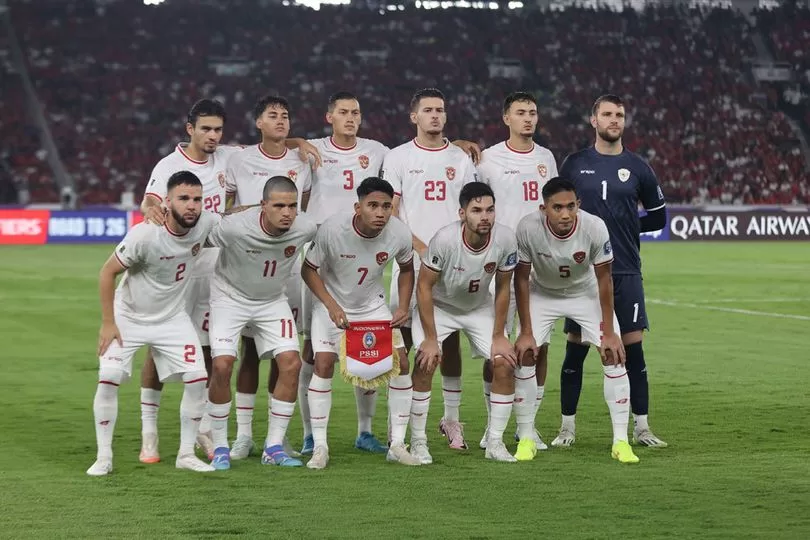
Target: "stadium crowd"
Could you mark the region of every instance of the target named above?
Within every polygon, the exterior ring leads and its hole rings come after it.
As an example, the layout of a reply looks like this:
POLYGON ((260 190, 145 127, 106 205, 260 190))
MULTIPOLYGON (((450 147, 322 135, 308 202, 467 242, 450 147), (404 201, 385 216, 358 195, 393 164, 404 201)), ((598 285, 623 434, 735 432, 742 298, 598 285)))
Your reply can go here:
MULTIPOLYGON (((624 143, 651 161, 670 202, 775 203, 810 202, 810 179, 799 145, 783 113, 753 106, 745 59, 753 54, 750 24, 736 11, 659 7, 639 12, 570 8, 563 11, 413 10, 381 13, 375 10, 324 6, 318 11, 300 7, 267 6, 259 0, 210 3, 176 0, 157 7, 134 2, 113 2, 99 7, 95 2, 72 0, 68 2, 11 2, 12 20, 27 54, 28 67, 65 165, 77 183, 82 204, 118 203, 122 191, 132 190, 140 197, 149 169, 184 136, 182 112, 203 95, 223 101, 230 116, 224 141, 248 143, 256 139, 248 114, 255 98, 270 91, 288 97, 292 106, 292 131, 296 136, 315 137, 327 133, 323 118, 328 95, 344 88, 359 95, 364 112, 362 135, 395 147, 413 134, 407 118, 408 98, 417 87, 437 86, 448 95, 448 137, 469 139, 489 147, 507 136, 498 109, 505 94, 518 88, 534 92, 540 104, 541 125, 536 139, 562 160, 568 153, 591 143, 592 131, 587 121, 588 108, 597 95, 612 91, 627 100, 629 119, 624 143), (518 61, 525 72, 522 80, 489 76, 488 63, 495 58, 518 61), (223 72, 245 62, 249 74, 237 77, 223 72), (215 58, 229 59, 214 68, 215 58)), ((18 183, 29 190, 33 201, 57 200, 58 194, 49 181, 36 144, 23 128, 0 134, 18 183)), ((782 17, 771 34, 777 48, 808 66, 808 20, 797 21, 792 35, 784 32, 782 17)), ((22 125, 21 90, 4 94, 3 111, 22 125)))

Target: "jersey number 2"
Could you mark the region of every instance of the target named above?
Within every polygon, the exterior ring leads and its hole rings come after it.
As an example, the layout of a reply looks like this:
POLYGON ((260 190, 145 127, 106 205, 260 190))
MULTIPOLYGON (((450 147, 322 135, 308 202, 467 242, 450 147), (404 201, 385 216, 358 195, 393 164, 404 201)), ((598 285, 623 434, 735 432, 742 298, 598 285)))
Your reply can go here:
POLYGON ((186 268, 186 264, 185 263, 181 263, 179 264, 178 264, 176 273, 175 277, 175 281, 180 281, 185 278, 184 277, 184 273, 186 268))
POLYGON ((442 201, 446 200, 446 182, 442 180, 427 180, 425 183, 425 200, 430 201, 442 201))

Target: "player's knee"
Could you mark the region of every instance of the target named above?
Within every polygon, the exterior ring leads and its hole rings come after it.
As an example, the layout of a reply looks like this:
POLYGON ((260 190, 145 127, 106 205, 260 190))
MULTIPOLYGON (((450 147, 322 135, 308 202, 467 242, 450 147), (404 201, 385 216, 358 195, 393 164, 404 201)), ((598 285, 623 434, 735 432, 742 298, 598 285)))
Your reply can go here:
POLYGON ((511 380, 514 375, 514 368, 505 357, 497 356, 492 360, 493 370, 493 381, 498 380, 511 380))
POLYGON ((117 387, 119 385, 127 381, 129 377, 126 372, 118 368, 104 366, 99 369, 99 375, 98 379, 100 384, 109 384, 117 387))
POLYGON ((409 361, 407 353, 404 348, 397 348, 397 354, 398 358, 400 375, 408 375, 410 371, 409 361))
POLYGON ((294 373, 299 373, 302 365, 301 357, 298 351, 286 351, 281 353, 275 354, 275 358, 277 363, 279 372, 286 375, 294 373))
POLYGON ((490 360, 486 359, 483 363, 482 374, 483 379, 488 382, 492 382, 493 371, 492 364, 490 360))
POLYGON ((629 374, 643 373, 646 374, 646 364, 643 349, 641 341, 625 346, 626 362, 626 368, 629 374))
POLYGON ((314 363, 314 373, 320 377, 325 378, 331 378, 333 374, 334 369, 335 355, 328 353, 316 353, 314 363))
POLYGON ((226 380, 230 380, 232 373, 235 357, 230 355, 219 355, 214 357, 211 371, 212 377, 219 378, 223 378, 226 380))

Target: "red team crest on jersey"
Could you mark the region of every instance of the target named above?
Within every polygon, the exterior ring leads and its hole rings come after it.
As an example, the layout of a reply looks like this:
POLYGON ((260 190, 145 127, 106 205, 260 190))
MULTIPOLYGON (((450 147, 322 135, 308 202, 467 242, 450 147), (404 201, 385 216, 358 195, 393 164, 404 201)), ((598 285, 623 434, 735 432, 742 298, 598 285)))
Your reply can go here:
POLYGON ((376 255, 376 261, 378 265, 382 265, 386 263, 388 261, 389 255, 387 252, 378 252, 376 255))
POLYGON ((494 262, 485 263, 484 270, 487 274, 491 274, 495 272, 496 268, 496 263, 494 262))
POLYGON ((297 172, 293 170, 289 170, 287 174, 288 178, 289 178, 294 182, 296 182, 297 176, 297 172))
POLYGON ((192 256, 197 256, 201 248, 201 244, 200 243, 196 243, 192 248, 191 252, 192 254, 192 256))
POLYGON ((580 264, 584 261, 586 257, 586 253, 583 251, 579 251, 573 254, 573 259, 574 259, 576 263, 580 264))
POLYGON ((226 180, 225 175, 223 172, 219 172, 217 176, 218 181, 221 187, 224 188, 226 180))
POLYGON ((365 155, 360 155, 358 159, 360 165, 362 169, 364 169, 368 168, 369 164, 369 157, 365 155))
POLYGON ((296 246, 287 246, 284 251, 284 255, 288 258, 294 255, 296 251, 296 246))
POLYGON ((538 172, 541 177, 544 178, 547 176, 547 169, 546 165, 540 163, 537 167, 538 172))
POLYGON ((446 167, 446 176, 448 180, 449 181, 455 180, 454 179, 456 174, 456 172, 455 168, 451 167, 446 167))

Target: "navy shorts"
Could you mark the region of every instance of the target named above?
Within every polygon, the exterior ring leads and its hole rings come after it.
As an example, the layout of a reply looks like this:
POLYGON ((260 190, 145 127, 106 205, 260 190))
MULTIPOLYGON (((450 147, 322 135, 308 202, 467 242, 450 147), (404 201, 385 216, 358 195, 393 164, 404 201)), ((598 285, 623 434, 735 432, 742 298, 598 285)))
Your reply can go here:
MULTIPOLYGON (((621 335, 638 330, 644 330, 649 328, 645 305, 642 275, 613 275, 614 295, 614 308, 620 327, 621 335)), ((564 331, 568 333, 582 334, 580 326, 570 319, 565 319, 564 331)))

